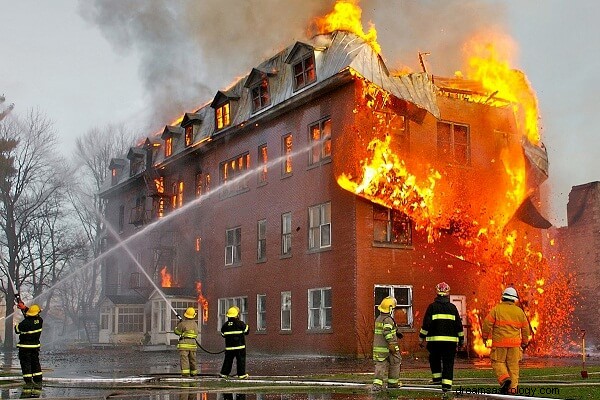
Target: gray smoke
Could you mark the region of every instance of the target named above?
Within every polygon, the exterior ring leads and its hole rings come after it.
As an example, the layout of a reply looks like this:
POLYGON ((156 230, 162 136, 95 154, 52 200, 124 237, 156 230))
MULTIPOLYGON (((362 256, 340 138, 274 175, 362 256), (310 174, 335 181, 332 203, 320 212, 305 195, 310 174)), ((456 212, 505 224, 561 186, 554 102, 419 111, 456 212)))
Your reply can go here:
MULTIPOLYGON (((236 79, 248 73, 252 67, 299 40, 303 40, 315 32, 309 32, 315 18, 333 11, 334 0, 176 0, 79 0, 79 13, 89 22, 96 25, 116 50, 122 53, 135 52, 140 58, 140 73, 152 102, 149 106, 149 130, 160 128, 184 112, 190 112, 211 100, 217 90, 224 89, 236 79)), ((391 69, 407 66, 414 70, 419 70, 418 51, 432 53, 427 59, 428 72, 439 75, 448 75, 461 67, 461 47, 466 39, 481 27, 488 27, 503 15, 499 6, 492 2, 453 0, 396 1, 384 0, 364 0, 358 4, 363 10, 363 25, 367 31, 369 21, 375 23, 384 58, 391 69)))

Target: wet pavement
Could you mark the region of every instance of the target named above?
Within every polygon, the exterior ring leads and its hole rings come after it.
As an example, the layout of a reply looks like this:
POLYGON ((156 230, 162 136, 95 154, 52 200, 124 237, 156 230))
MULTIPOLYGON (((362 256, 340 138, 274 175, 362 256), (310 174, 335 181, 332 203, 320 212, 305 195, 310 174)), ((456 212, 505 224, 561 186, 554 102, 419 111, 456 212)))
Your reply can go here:
MULTIPOLYGON (((369 394, 367 382, 373 370, 372 360, 306 356, 277 356, 249 355, 247 363, 250 380, 242 382, 232 379, 226 385, 218 376, 222 361, 222 355, 214 355, 198 352, 200 378, 183 380, 179 375, 179 358, 176 350, 160 351, 144 351, 140 348, 120 347, 71 349, 67 351, 41 351, 41 361, 44 372, 45 384, 42 391, 25 391, 19 378, 20 374, 19 363, 14 352, 10 360, 5 358, 4 376, 8 373, 16 378, 11 384, 0 386, 1 399, 31 398, 62 399, 87 399, 170 400, 174 399, 227 400, 359 400, 374 398, 369 394), (290 387, 290 381, 327 380, 327 375, 336 375, 334 385, 328 385, 327 392, 300 384, 290 387), (331 393, 331 387, 336 385, 335 393, 331 393), (276 395, 272 390, 280 390, 276 395)), ((430 375, 427 360, 404 357, 403 371, 423 371, 422 378, 414 378, 404 383, 416 390, 420 387, 425 387, 430 375)), ((581 358, 537 358, 525 357, 523 368, 546 366, 576 366, 581 364, 581 358)), ((466 368, 490 369, 489 359, 472 359, 458 358, 455 369, 466 368)), ((442 395, 433 389, 412 396, 409 388, 403 388, 394 398, 440 399, 442 395)), ((599 359, 592 357, 587 360, 588 365, 600 365, 599 359)), ((461 395, 460 399, 480 398, 461 395)), ((390 398, 387 392, 385 399, 390 398)))

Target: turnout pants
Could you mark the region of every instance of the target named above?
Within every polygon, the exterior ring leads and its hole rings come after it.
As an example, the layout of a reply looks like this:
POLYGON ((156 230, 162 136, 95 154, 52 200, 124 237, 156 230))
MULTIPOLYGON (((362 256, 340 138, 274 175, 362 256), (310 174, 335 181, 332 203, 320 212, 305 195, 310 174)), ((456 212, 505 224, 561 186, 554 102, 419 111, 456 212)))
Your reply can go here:
POLYGON ((453 382, 453 369, 457 346, 457 343, 451 342, 436 341, 427 343, 427 349, 429 352, 429 363, 432 375, 432 383, 441 383, 442 389, 447 391, 451 390, 453 382))
POLYGON ((387 380, 388 387, 399 387, 399 378, 401 367, 401 357, 399 353, 395 354, 391 354, 383 361, 374 360, 375 368, 373 384, 376 385, 383 386, 383 382, 387 380))
POLYGON ((519 362, 522 357, 522 351, 520 347, 493 347, 490 354, 491 364, 500 385, 507 379, 511 379, 511 384, 509 389, 509 393, 515 393, 519 380, 519 362))
POLYGON ((179 352, 180 356, 180 360, 181 372, 182 376, 190 376, 188 375, 195 376, 198 372, 197 368, 196 355, 196 349, 186 349, 184 350, 180 349, 179 352))
POLYGON ((236 361, 237 372, 238 378, 246 374, 246 349, 244 348, 242 349, 230 350, 226 350, 225 352, 223 364, 220 373, 224 375, 229 375, 232 369, 234 358, 236 361))
POLYGON ((18 352, 19 360, 21 365, 22 375, 25 382, 27 384, 37 383, 40 384, 42 383, 42 372, 40 363, 39 358, 39 348, 22 348, 20 347, 18 352))

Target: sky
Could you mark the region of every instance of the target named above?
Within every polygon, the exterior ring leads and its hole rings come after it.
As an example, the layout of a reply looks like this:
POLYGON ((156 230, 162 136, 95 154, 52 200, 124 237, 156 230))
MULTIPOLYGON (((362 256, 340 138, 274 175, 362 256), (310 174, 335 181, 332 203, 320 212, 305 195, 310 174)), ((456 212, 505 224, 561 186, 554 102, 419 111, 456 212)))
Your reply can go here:
MULTIPOLYGON (((290 45, 307 37, 316 17, 323 16, 333 9, 334 0, 88 0, 19 1, 0 0, 0 92, 7 100, 0 105, 0 112, 14 102, 12 114, 19 115, 32 108, 41 110, 52 120, 60 141, 60 150, 68 157, 73 150, 75 139, 96 128, 122 124, 141 137, 151 136, 185 112, 191 112, 210 101, 216 92, 249 72, 252 67, 290 45)), ((600 180, 600 138, 596 129, 596 97, 600 90, 600 81, 594 74, 600 70, 600 2, 588 0, 361 0, 363 27, 374 25, 386 64, 392 69, 408 68, 419 72, 418 51, 432 53, 426 58, 428 73, 450 76, 463 66, 462 47, 469 38, 482 30, 496 30, 511 37, 516 47, 510 66, 524 72, 537 96, 540 113, 540 127, 549 158, 549 178, 540 188, 548 199, 547 218, 556 226, 565 226, 568 195, 572 186, 600 180)))

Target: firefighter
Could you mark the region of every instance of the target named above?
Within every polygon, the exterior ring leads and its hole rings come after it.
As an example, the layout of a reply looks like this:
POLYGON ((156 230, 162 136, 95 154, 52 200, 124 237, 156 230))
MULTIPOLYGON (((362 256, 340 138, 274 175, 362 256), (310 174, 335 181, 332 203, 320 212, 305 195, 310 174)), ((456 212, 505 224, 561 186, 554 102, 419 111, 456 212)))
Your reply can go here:
POLYGON ((197 344, 197 339, 199 328, 197 323, 195 320, 197 313, 193 306, 186 309, 184 314, 184 318, 177 324, 173 332, 180 337, 177 346, 180 356, 180 362, 181 374, 183 377, 194 376, 198 374, 196 358, 197 344))
POLYGON ((390 296, 383 299, 378 306, 379 314, 375 321, 373 345, 373 357, 375 368, 372 390, 376 392, 383 390, 384 380, 387 380, 387 388, 397 388, 401 386, 399 378, 401 367, 401 356, 398 344, 398 339, 402 338, 402 334, 397 331, 396 323, 393 317, 393 312, 397 305, 397 300, 390 296))
POLYGON ((18 297, 17 302, 17 306, 23 313, 24 319, 14 327, 15 333, 19 335, 18 350, 18 354, 26 389, 41 389, 42 385, 42 371, 39 357, 40 345, 40 337, 42 332, 43 320, 39 315, 42 310, 39 305, 33 304, 28 308, 18 297))
POLYGON ((445 282, 440 282, 435 288, 437 296, 434 300, 428 307, 424 316, 422 327, 419 334, 420 342, 420 347, 424 347, 426 342, 429 355, 429 363, 432 375, 431 384, 440 384, 444 393, 452 390, 453 378, 453 370, 456 353, 458 348, 462 347, 464 340, 464 336, 461 318, 457 308, 449 299, 450 286, 445 282))
POLYGON ((529 344, 530 329, 528 320, 523 310, 515 304, 519 299, 517 291, 512 287, 507 287, 502 294, 501 302, 493 308, 483 321, 482 336, 484 343, 491 337, 492 341, 490 358, 493 369, 500 385, 502 394, 516 393, 519 379, 519 362, 522 357, 523 351, 529 344))
POLYGON ((239 318, 240 311, 238 307, 233 306, 229 308, 226 314, 228 319, 223 325, 221 329, 221 334, 225 339, 225 352, 224 359, 220 373, 221 378, 228 378, 230 372, 231 372, 234 358, 236 360, 237 376, 240 379, 245 379, 249 376, 246 372, 246 350, 245 337, 249 332, 249 326, 239 318))

